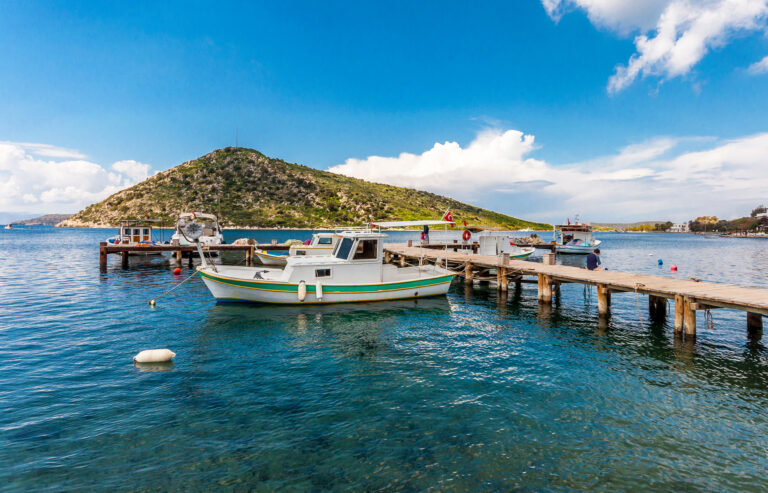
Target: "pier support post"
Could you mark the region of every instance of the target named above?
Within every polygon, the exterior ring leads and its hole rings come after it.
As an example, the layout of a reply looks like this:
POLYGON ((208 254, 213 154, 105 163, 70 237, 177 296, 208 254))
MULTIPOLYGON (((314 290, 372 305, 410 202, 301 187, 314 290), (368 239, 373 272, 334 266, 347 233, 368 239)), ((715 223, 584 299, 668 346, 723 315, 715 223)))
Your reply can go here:
POLYGON ((99 255, 100 253, 99 260, 100 268, 104 269, 107 265, 107 259, 106 242, 100 242, 99 247, 99 255))
POLYGON ((761 314, 751 312, 747 312, 747 326, 748 332, 753 333, 762 332, 763 328, 763 318, 761 314))
POLYGON ((666 298, 655 296, 650 294, 648 299, 649 303, 649 314, 652 319, 659 320, 664 320, 666 313, 666 305, 667 301, 666 298))
POLYGON ((127 251, 123 251, 122 254, 121 266, 123 269, 127 269, 128 267, 128 253, 127 251))
POLYGON ((610 292, 607 286, 603 285, 597 285, 598 313, 600 316, 604 316, 608 315, 610 308, 610 292))
POLYGON ((191 252, 189 253, 188 262, 188 267, 191 268, 193 267, 193 256, 191 252))
POLYGON ((183 254, 182 253, 181 249, 180 249, 175 252, 176 258, 177 263, 180 264, 182 263, 183 254))
POLYGON ((474 274, 472 270, 472 266, 471 262, 466 262, 465 267, 465 281, 468 285, 473 283, 474 274))
POLYGON ((694 309, 692 301, 685 296, 683 305, 684 321, 684 332, 686 337, 696 337, 696 313, 694 309))
POLYGON ((504 253, 499 256, 499 265, 497 269, 497 288, 503 292, 507 292, 508 286, 507 267, 509 264, 509 253, 504 253))
POLYGON ((400 265, 401 269, 402 268, 406 267, 406 256, 401 254, 399 259, 400 265))
POLYGON ((550 304, 552 300, 552 284, 550 276, 543 274, 538 274, 538 297, 539 301, 543 303, 550 304))
POLYGON ((391 254, 387 251, 385 251, 384 254, 384 262, 386 263, 390 263, 391 259, 391 254))
POLYGON ((675 298, 675 313, 674 332, 676 336, 681 335, 683 331, 684 321, 684 317, 685 301, 682 295, 676 293, 675 298))

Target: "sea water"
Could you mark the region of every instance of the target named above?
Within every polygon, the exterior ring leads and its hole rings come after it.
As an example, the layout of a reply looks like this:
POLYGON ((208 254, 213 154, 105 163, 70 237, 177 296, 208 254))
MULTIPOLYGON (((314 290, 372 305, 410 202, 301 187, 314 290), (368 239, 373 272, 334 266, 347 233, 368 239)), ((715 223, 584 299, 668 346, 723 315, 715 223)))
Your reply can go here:
MULTIPOLYGON (((614 293, 609 325, 598 323, 595 288, 566 284, 550 309, 538 306, 534 284, 500 297, 493 286, 467 287, 457 278, 447 297, 367 304, 287 307, 217 304, 196 276, 151 307, 146 302, 178 284, 194 272, 185 263, 179 276, 171 274, 176 262, 165 257, 131 258, 130 268, 122 270, 118 255, 100 272, 97 244, 114 231, 42 228, 0 229, 0 491, 127 490, 144 491, 277 490, 310 491, 354 490, 618 490, 764 490, 768 448, 768 353, 762 340, 747 337, 744 312, 713 310, 714 329, 707 328, 701 311, 696 342, 674 340, 671 323, 648 320, 647 297, 614 293), (135 367, 131 356, 144 349, 167 347, 177 353, 174 364, 135 367)), ((603 265, 611 269, 768 287, 768 241, 665 234, 600 234, 603 265)), ((230 231, 225 238, 253 237, 261 241, 310 238, 309 231, 230 231)), ((417 233, 391 233, 390 240, 416 239, 417 233)), ((222 261, 240 263, 242 253, 230 253, 222 261)), ((568 257, 564 262, 579 265, 584 257, 568 257)))

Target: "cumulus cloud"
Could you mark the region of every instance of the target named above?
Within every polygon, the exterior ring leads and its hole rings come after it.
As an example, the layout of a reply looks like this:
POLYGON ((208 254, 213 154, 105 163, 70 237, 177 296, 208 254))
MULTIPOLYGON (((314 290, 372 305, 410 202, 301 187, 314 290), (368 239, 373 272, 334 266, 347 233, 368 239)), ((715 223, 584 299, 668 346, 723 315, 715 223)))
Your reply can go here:
POLYGON ((765 30, 768 13, 768 0, 542 0, 542 4, 553 19, 557 20, 569 9, 583 9, 594 24, 614 30, 623 35, 637 32, 634 42, 637 52, 631 56, 626 65, 619 65, 609 80, 607 88, 610 93, 619 92, 634 82, 638 77, 659 76, 664 80, 686 75, 711 49, 725 45, 737 34, 759 30, 765 30))
POLYGON ((658 138, 621 148, 614 154, 576 163, 556 165, 529 157, 535 150, 534 137, 515 130, 484 131, 465 148, 454 142, 438 143, 422 154, 403 153, 396 157, 373 156, 365 159, 350 159, 330 171, 371 181, 411 187, 444 194, 515 215, 553 221, 578 213, 595 220, 617 221, 656 218, 683 220, 706 213, 727 216, 737 216, 765 201, 764 191, 768 188, 768 173, 763 168, 763 158, 768 152, 768 132, 728 141, 694 138, 658 138), (706 149, 693 150, 688 146, 693 143, 706 149))
POLYGON ((751 74, 755 75, 762 74, 768 72, 768 55, 762 59, 760 61, 756 62, 749 66, 748 71, 751 74))
POLYGON ((60 213, 75 212, 88 204, 102 200, 111 194, 145 179, 151 174, 151 166, 134 161, 120 161, 115 163, 108 169, 96 163, 86 160, 86 156, 75 150, 43 144, 0 142, 0 210, 8 212, 41 212, 60 213))

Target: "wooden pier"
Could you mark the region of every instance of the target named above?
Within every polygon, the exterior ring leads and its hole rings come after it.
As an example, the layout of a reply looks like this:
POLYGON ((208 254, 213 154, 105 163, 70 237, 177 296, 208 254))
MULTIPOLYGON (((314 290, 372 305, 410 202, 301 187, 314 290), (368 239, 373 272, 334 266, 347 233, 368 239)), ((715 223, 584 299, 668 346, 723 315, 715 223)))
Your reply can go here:
POLYGON ((592 271, 581 268, 554 264, 554 254, 546 254, 544 263, 508 259, 508 255, 488 256, 453 251, 453 244, 440 250, 406 244, 386 244, 385 249, 385 261, 398 262, 403 266, 410 261, 417 263, 438 263, 459 273, 468 284, 478 280, 495 280, 499 291, 507 291, 509 283, 538 283, 538 302, 551 305, 553 293, 557 293, 562 283, 577 283, 597 286, 598 313, 601 318, 610 315, 611 293, 634 293, 647 295, 651 317, 656 319, 666 317, 667 300, 675 300, 674 331, 677 336, 696 337, 696 311, 723 308, 745 311, 747 315, 747 329, 752 332, 762 330, 762 315, 768 315, 768 289, 751 288, 727 284, 679 279, 606 270, 592 271))
MULTIPOLYGON (((185 255, 188 257, 190 267, 192 264, 193 253, 197 253, 197 247, 193 246, 185 246, 166 244, 147 246, 123 245, 114 245, 104 242, 99 243, 100 261, 100 267, 105 268, 107 264, 107 258, 109 254, 116 254, 121 255, 123 268, 127 268, 129 255, 134 254, 150 254, 166 252, 173 252, 178 263, 181 263, 185 255)), ((238 245, 230 244, 211 246, 202 246, 203 252, 241 251, 245 253, 245 262, 248 266, 253 262, 253 258, 255 250, 286 251, 290 249, 290 245, 272 243, 270 244, 254 244, 238 245)))

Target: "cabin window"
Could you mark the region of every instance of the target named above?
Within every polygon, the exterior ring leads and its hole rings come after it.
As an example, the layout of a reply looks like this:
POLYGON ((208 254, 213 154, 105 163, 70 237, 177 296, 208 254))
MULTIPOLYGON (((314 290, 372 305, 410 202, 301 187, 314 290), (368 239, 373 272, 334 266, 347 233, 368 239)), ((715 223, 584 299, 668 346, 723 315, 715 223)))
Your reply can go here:
POLYGON ((123 233, 125 235, 131 235, 131 229, 129 228, 124 228, 123 233))
POLYGON ((317 278, 326 277, 330 277, 331 275, 331 269, 316 269, 315 273, 315 277, 317 278))
POLYGON ((353 242, 352 238, 345 238, 337 245, 335 257, 342 259, 347 259, 351 250, 353 242))
POLYGON ((149 229, 148 228, 144 228, 143 230, 143 234, 146 235, 150 234, 149 233, 149 229))
POLYGON ((295 254, 300 256, 304 256, 306 255, 306 251, 302 250, 297 250, 295 254))
POLYGON ((332 238, 328 237, 322 237, 318 239, 318 244, 324 245, 328 245, 332 244, 332 238))
POLYGON ((135 228, 133 234, 136 235, 140 235, 141 233, 141 229, 139 228, 135 228))
POLYGON ((377 246, 378 240, 359 240, 355 254, 352 260, 358 260, 377 259, 377 246))

